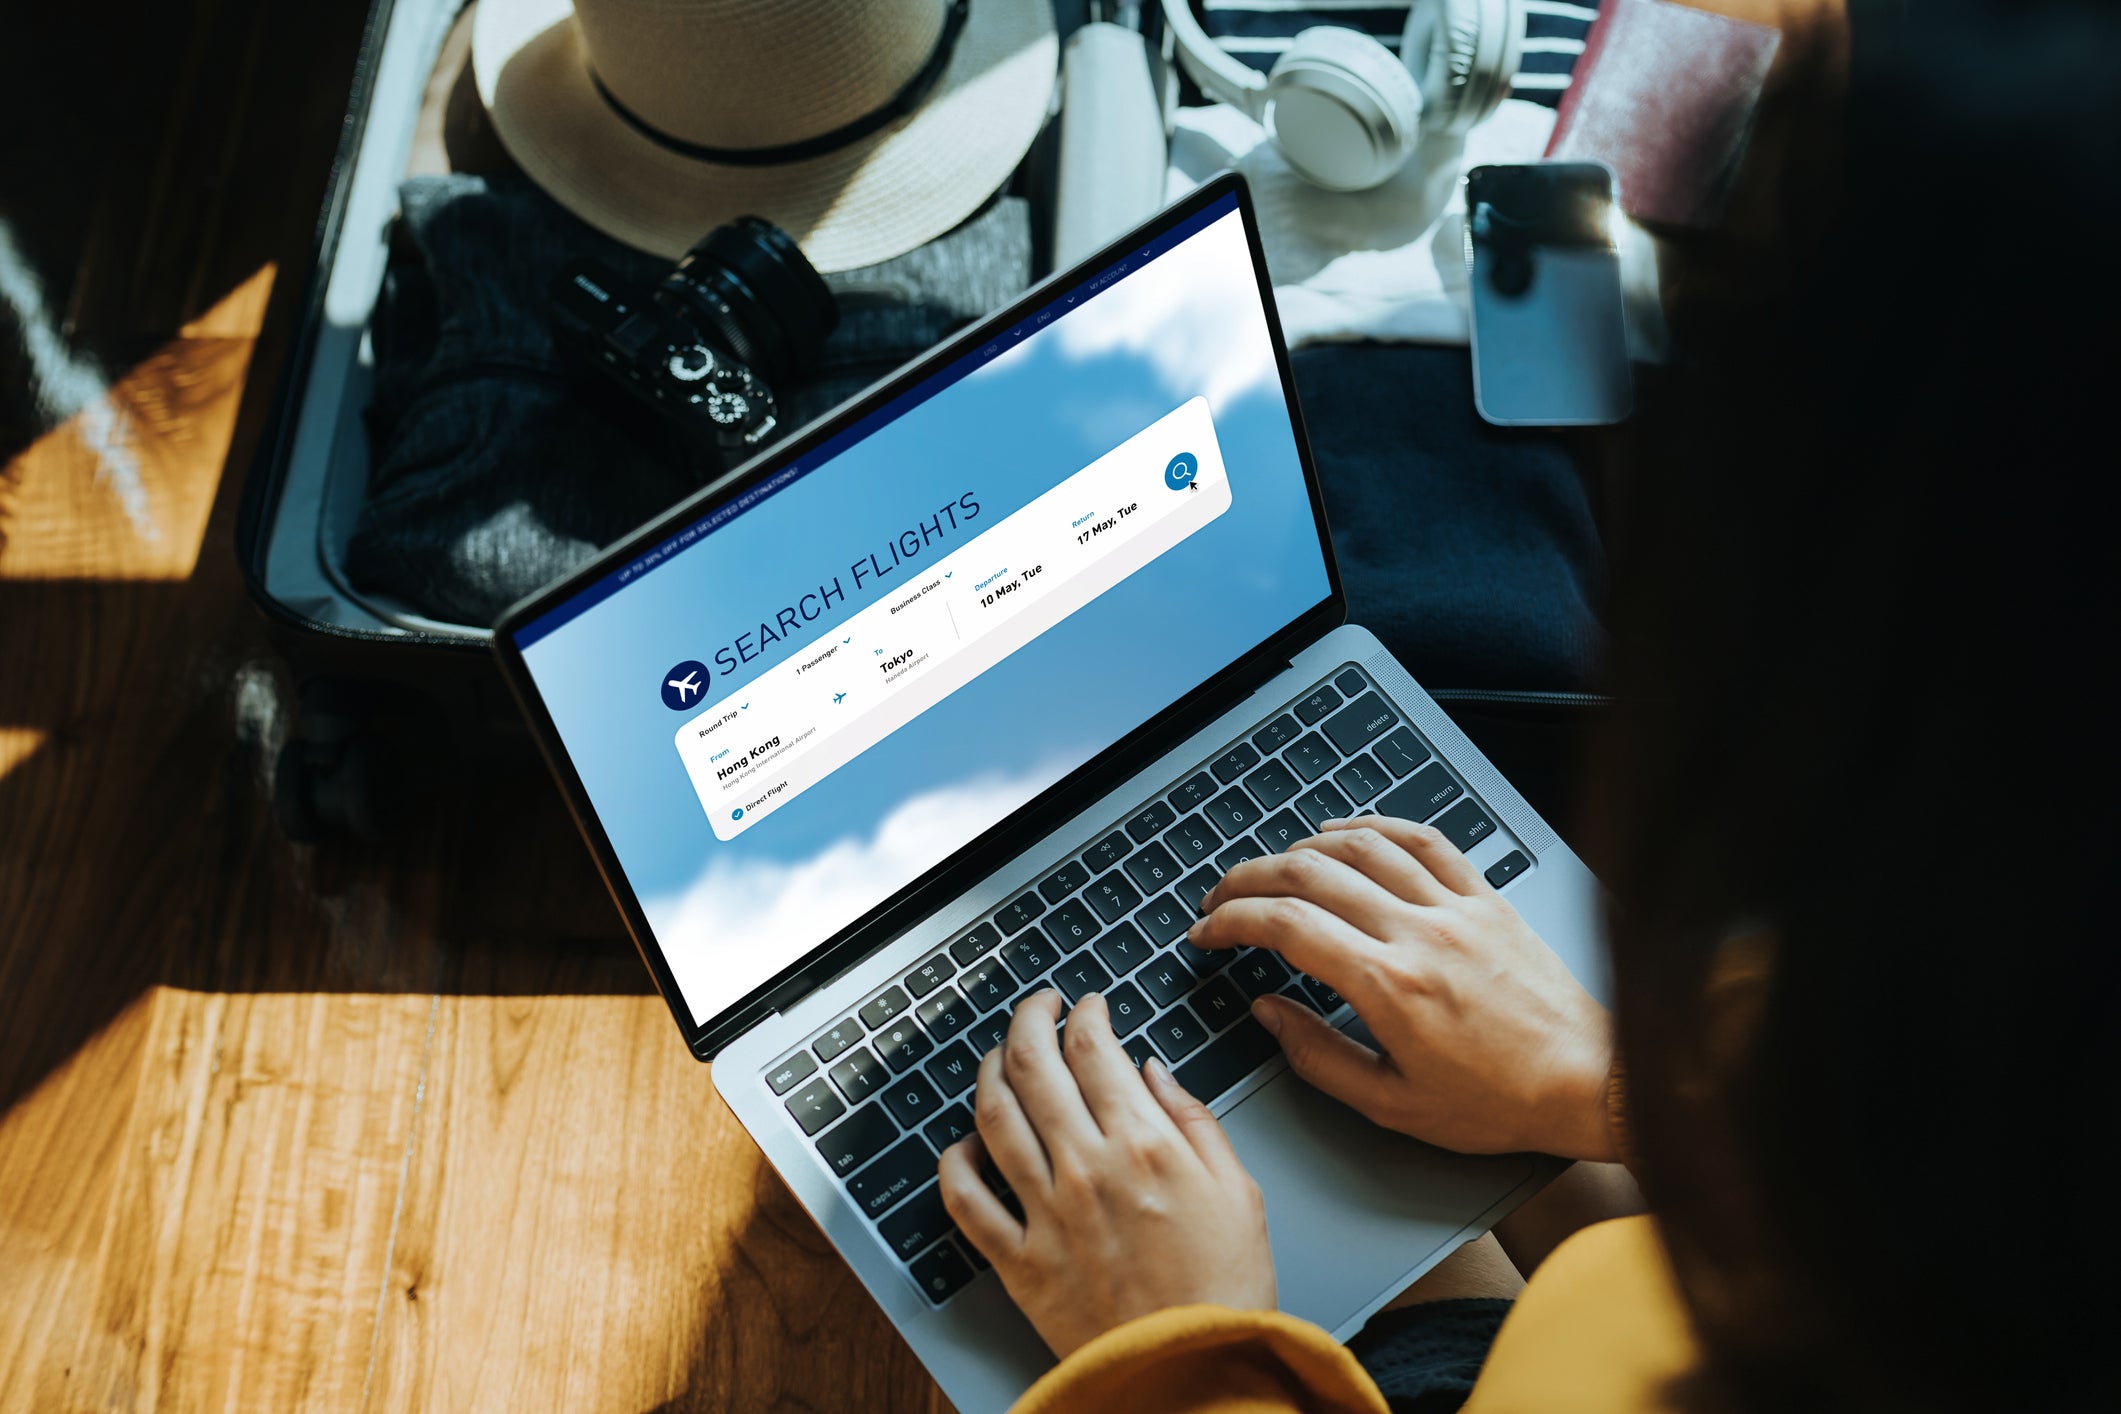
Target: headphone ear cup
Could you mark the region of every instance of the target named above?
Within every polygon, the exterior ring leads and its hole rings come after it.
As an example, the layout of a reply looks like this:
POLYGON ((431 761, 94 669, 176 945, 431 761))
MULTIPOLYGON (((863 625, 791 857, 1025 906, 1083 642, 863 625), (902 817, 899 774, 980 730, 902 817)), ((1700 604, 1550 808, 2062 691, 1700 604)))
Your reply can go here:
POLYGON ((1352 191, 1376 187, 1398 172, 1411 153, 1421 127, 1423 96, 1409 71, 1390 50, 1369 35, 1340 26, 1318 26, 1300 32, 1267 77, 1266 123, 1289 166, 1309 181, 1331 190, 1352 191))
POLYGON ((1523 0, 1414 0, 1403 36, 1400 57, 1419 83, 1425 107, 1424 130, 1431 134, 1462 134, 1490 115, 1505 97, 1521 61, 1526 12, 1523 0))

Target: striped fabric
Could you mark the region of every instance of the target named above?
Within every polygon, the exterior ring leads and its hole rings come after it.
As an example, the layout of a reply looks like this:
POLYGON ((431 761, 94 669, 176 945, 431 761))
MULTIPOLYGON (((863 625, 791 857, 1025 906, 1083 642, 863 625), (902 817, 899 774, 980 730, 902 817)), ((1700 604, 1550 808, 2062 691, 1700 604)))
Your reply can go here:
MULTIPOLYGON (((1226 51, 1264 73, 1286 49, 1298 32, 1318 24, 1338 24, 1371 34, 1397 53, 1410 4, 1367 0, 1195 0, 1204 28, 1226 51)), ((1520 68, 1509 96, 1557 107, 1583 49, 1585 37, 1597 13, 1598 0, 1525 0, 1527 27, 1520 68)))

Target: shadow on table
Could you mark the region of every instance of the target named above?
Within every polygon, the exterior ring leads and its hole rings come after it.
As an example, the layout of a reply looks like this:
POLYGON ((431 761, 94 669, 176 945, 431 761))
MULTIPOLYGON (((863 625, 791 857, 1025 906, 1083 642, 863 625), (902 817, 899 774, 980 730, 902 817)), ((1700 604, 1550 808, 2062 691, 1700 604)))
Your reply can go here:
POLYGON ((9 669, 0 675, 0 1114, 147 989, 162 986, 212 992, 642 993, 653 985, 542 765, 462 770, 428 819, 388 843, 294 844, 275 825, 269 798, 270 765, 285 727, 286 682, 224 546, 210 533, 197 570, 187 581, 0 580, 9 669))
POLYGON ((683 1392, 652 1407, 643 1414, 717 1414, 724 1409, 844 1409, 915 1414, 953 1414, 955 1410, 790 1191, 769 1168, 759 1169, 757 1203, 747 1224, 727 1246, 708 1286, 712 1317, 703 1321, 688 1365, 683 1392))

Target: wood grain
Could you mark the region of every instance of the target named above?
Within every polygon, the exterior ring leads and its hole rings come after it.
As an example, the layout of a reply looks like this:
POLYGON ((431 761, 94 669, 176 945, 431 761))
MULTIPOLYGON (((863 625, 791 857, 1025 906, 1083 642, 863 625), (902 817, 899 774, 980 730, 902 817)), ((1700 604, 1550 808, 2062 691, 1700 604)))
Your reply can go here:
POLYGON ((226 552, 200 567, 272 271, 263 269, 117 381, 103 399, 33 443, 0 480, 0 609, 7 669, 0 682, 0 848, 0 1161, 0 1407, 32 1409, 357 1407, 372 1354, 374 1317, 435 1000, 425 992, 366 995, 200 990, 174 984, 209 977, 317 975, 327 969, 239 960, 243 950, 301 943, 304 908, 256 867, 275 854, 251 786, 257 743, 236 728, 231 691, 262 651, 226 552), (245 903, 278 903, 282 929, 249 934, 245 903))
POLYGON ((922 1409, 941 1402, 875 1307, 714 1094, 706 1071, 672 1042, 670 1019, 658 998, 444 998, 384 1307, 373 1390, 379 1408, 473 1410, 922 1409))
POLYGON ((109 393, 57 428, 23 424, 20 352, 0 336, 0 793, 0 1410, 815 1409, 938 1410, 939 1394, 729 1115, 654 996, 540 767, 527 758, 450 797, 440 815, 384 847, 292 845, 272 825, 265 786, 295 709, 294 683, 244 590, 233 545, 236 499, 285 348, 362 9, 216 0, 186 10, 123 0, 105 11, 47 7, 28 21, 40 61, 0 52, 0 129, 43 133, 55 151, 6 169, 23 200, 8 212, 72 323, 62 333, 110 369, 109 393))
POLYGON ((203 331, 251 325, 240 333, 189 333, 118 379, 105 395, 33 444, 0 482, 0 579, 183 580, 193 573, 198 557, 257 331, 256 315, 274 280, 267 267, 195 323, 203 331))
MULTIPOLYGON (((126 1368, 129 1358, 96 1301, 117 1164, 131 1131, 132 1106, 154 1004, 144 997, 122 1012, 38 1087, 0 1117, 0 1408, 15 1410, 66 1408, 65 1383, 79 1368, 84 1388, 126 1368)), ((121 1391, 104 1390, 90 1402, 116 1408, 139 1407, 121 1391)))
POLYGON ((257 286, 244 286, 115 385, 112 405, 157 410, 134 426, 153 534, 95 470, 76 426, 49 433, 7 468, 0 608, 6 631, 0 725, 0 1409, 938 1409, 939 1394, 713 1093, 604 912, 549 789, 532 769, 387 850, 290 846, 268 824, 260 786, 287 689, 244 602, 227 540, 234 486, 224 477, 250 340, 230 330, 257 316, 257 286), (570 923, 586 910, 604 921, 588 938, 570 923))
POLYGON ((11 1260, 0 1280, 0 1325, 30 1334, 0 1371, 0 1405, 44 1410, 357 1408, 372 1358, 376 1287, 386 1262, 433 1000, 422 996, 225 995, 158 988, 121 1016, 105 1037, 0 1123, 0 1193, 11 1260))

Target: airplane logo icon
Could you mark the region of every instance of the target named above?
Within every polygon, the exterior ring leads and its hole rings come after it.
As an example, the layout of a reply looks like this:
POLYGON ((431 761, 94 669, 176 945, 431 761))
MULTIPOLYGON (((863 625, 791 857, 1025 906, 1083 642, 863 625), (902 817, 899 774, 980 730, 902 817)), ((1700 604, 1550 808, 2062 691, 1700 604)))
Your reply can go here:
POLYGON ((695 660, 687 660, 677 664, 666 673, 661 688, 662 701, 668 709, 682 711, 697 705, 710 675, 706 665, 695 660))
POLYGON ((834 693, 833 699, 836 704, 842 702, 846 696, 845 692, 834 693))

